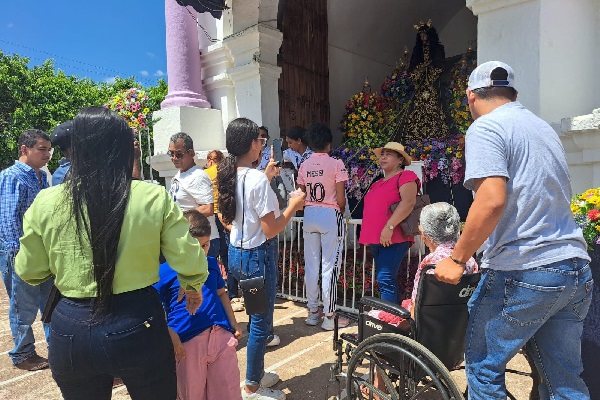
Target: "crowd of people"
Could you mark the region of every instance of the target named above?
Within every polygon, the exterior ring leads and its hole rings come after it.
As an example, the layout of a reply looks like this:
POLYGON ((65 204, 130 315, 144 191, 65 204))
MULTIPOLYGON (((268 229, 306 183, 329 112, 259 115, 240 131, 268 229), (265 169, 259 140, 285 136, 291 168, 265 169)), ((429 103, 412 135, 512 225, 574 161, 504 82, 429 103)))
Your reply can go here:
MULTIPOLYGON (((49 367, 65 399, 109 399, 115 377, 122 380, 133 399, 285 399, 284 392, 272 388, 280 379, 275 372, 265 372, 265 351, 280 342, 272 327, 277 284, 278 237, 293 216, 302 210, 307 304, 306 324, 333 331, 347 209, 345 187, 349 177, 343 162, 330 156, 333 135, 324 123, 286 131, 287 148, 280 163, 274 160, 268 129, 242 117, 231 121, 226 130, 226 156, 219 149, 209 152, 203 169, 198 163, 192 138, 182 131, 171 136, 168 153, 177 171, 168 189, 140 180, 140 147, 124 119, 106 108, 89 106, 48 134, 39 130, 26 130, 19 138, 19 160, 0 173, 0 269, 9 301, 9 320, 15 347, 8 353, 16 368, 33 371, 49 367), (49 347, 49 361, 36 353, 32 327, 39 311, 44 312, 44 330, 49 347), (244 330, 248 331, 245 380, 240 390, 236 345, 244 330), (49 184, 43 168, 49 161, 52 145, 60 147, 63 157, 49 184), (245 309, 250 318, 246 330, 239 325, 234 313, 245 309)), ((441 282, 457 283, 463 274, 481 271, 481 282, 469 303, 466 360, 470 399, 505 397, 504 372, 508 361, 525 346, 542 376, 541 398, 590 398, 581 378, 580 337, 593 286, 585 242, 569 210, 570 179, 561 143, 553 129, 518 103, 512 68, 494 61, 479 66, 470 76, 467 97, 474 122, 467 133, 465 186, 477 193, 461 236, 459 216, 454 207, 442 202, 422 208, 420 233, 430 252, 417 271, 412 299, 402 299, 396 282, 402 260, 414 241, 398 227, 412 212, 422 185, 417 174, 404 168, 412 162, 401 143, 391 142, 374 150, 383 176, 366 193, 360 243, 369 246, 375 261, 375 275, 381 298, 412 310, 422 265, 438 263, 433 273, 441 282), (487 239, 480 266, 471 258, 487 239)), ((350 321, 337 319, 342 328, 350 321)))

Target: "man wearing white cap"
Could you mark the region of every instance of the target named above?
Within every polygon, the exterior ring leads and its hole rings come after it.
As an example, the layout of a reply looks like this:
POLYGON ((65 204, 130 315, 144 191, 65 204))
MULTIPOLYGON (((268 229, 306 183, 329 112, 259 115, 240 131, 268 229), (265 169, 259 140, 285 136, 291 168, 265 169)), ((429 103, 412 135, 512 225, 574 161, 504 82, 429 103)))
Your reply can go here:
POLYGON ((469 303, 470 321, 467 329, 465 358, 470 399, 506 398, 505 375, 506 364, 524 345, 532 357, 542 378, 539 390, 542 399, 589 399, 588 390, 579 375, 583 369, 580 344, 584 319, 590 306, 593 283, 585 242, 570 210, 571 191, 570 178, 563 147, 557 134, 547 123, 516 102, 517 92, 514 88, 515 75, 511 67, 501 62, 491 61, 481 65, 472 72, 466 92, 471 113, 474 120, 466 135, 466 162, 465 187, 476 192, 463 232, 450 257, 440 262, 434 272, 439 280, 455 284, 460 280, 467 261, 487 238, 487 246, 481 263, 482 278, 469 303))

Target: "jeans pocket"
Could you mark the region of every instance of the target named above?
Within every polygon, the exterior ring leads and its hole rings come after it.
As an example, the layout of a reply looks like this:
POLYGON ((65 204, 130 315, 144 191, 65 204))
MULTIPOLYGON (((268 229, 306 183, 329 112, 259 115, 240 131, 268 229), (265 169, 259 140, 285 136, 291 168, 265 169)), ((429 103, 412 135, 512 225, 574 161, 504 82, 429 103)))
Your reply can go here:
POLYGON ((591 304, 594 282, 592 278, 585 283, 584 287, 585 291, 583 299, 574 303, 573 308, 574 313, 576 314, 580 321, 584 320, 587 314, 591 304))
POLYGON ((55 330, 51 328, 50 336, 49 355, 49 362, 53 374, 68 374, 73 372, 73 335, 64 334, 56 332, 55 330))
POLYGON ((538 286, 510 279, 505 280, 505 290, 504 303, 502 311, 503 318, 510 322, 520 326, 525 326, 533 324, 539 324, 545 321, 553 308, 560 298, 565 288, 564 286, 552 287, 538 286))
POLYGON ((159 338, 160 322, 155 318, 151 316, 144 319, 141 318, 137 321, 132 321, 129 325, 121 329, 117 328, 110 332, 105 333, 102 339, 104 350, 107 357, 113 362, 115 366, 123 370, 145 369, 148 363, 156 362, 155 354, 163 344, 159 342, 159 338))

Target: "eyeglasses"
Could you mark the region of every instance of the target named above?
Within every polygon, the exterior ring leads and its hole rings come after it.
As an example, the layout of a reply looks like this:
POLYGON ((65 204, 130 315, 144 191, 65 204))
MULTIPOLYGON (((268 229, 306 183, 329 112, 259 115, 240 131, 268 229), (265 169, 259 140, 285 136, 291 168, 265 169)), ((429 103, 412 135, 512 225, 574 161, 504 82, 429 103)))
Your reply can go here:
POLYGON ((268 139, 266 138, 260 137, 256 139, 259 140, 261 143, 261 145, 264 149, 267 145, 267 141, 268 139))
POLYGON ((170 157, 172 158, 174 157, 177 159, 181 159, 184 157, 185 153, 183 152, 174 152, 169 150, 166 154, 170 157))

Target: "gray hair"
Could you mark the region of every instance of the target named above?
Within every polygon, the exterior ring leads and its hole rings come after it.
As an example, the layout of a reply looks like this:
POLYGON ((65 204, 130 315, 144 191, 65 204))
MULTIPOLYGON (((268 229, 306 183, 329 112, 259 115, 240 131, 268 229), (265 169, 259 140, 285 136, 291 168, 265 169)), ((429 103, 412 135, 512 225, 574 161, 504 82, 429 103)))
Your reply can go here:
POLYGON ((420 216, 420 225, 424 233, 437 244, 448 243, 456 243, 460 233, 460 217, 456 208, 445 202, 439 202, 425 206, 422 210, 420 216))
POLYGON ((185 150, 193 150, 193 141, 191 137, 187 134, 183 132, 179 132, 171 136, 170 141, 172 143, 176 143, 180 139, 183 143, 185 150))

